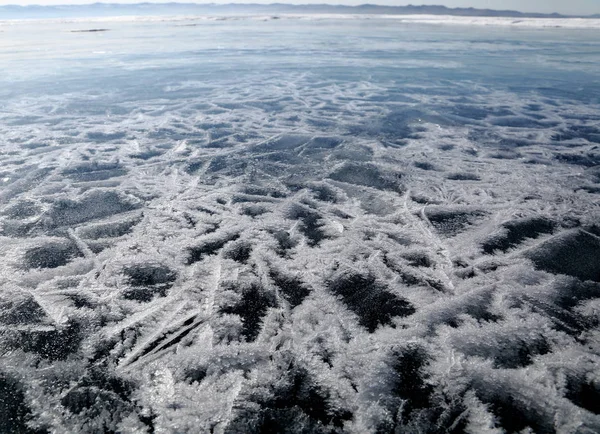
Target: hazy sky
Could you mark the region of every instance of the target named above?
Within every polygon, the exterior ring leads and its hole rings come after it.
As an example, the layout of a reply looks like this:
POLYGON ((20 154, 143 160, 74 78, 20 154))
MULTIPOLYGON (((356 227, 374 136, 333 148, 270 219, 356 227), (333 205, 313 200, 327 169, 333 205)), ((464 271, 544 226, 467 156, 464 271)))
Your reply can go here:
POLYGON ((468 7, 517 10, 529 12, 557 12, 567 14, 587 14, 600 13, 600 0, 446 0, 424 1, 414 0, 408 2, 389 0, 264 0, 200 0, 196 1, 182 0, 0 0, 0 5, 13 4, 25 5, 30 4, 83 4, 101 1, 108 3, 138 3, 144 1, 163 2, 176 1, 194 3, 289 3, 301 4, 314 3, 347 4, 353 5, 366 3, 392 5, 423 4, 441 4, 450 7, 468 7))

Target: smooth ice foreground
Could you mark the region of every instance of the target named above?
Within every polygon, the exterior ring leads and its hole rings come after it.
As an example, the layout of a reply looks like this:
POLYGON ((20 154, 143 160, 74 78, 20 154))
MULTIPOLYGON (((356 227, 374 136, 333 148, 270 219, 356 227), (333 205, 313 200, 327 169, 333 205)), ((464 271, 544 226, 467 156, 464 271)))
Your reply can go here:
POLYGON ((161 433, 204 432, 401 433, 592 433, 600 431, 600 220, 600 34, 597 30, 513 29, 405 24, 389 19, 324 19, 316 20, 234 20, 3 22, 0 40, 0 378, 0 432, 161 433))

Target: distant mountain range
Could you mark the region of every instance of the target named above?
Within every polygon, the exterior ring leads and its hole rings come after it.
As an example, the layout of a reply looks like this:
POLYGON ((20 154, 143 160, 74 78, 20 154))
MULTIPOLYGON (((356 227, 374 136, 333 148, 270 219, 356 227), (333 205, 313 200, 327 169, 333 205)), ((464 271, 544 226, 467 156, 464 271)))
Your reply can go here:
MULTIPOLYGON (((370 4, 354 6, 319 4, 310 5, 270 4, 224 4, 150 3, 126 4, 96 3, 88 5, 38 6, 40 5, 23 6, 9 5, 0 7, 0 19, 57 18, 110 16, 127 16, 138 15, 145 16, 168 15, 236 15, 259 14, 375 14, 396 15, 415 15, 419 14, 479 17, 550 18, 566 18, 567 16, 559 14, 524 13, 516 11, 467 8, 450 8, 443 6, 430 6, 426 5, 418 6, 385 6, 370 4)), ((588 18, 600 18, 600 14, 587 17, 588 18)))

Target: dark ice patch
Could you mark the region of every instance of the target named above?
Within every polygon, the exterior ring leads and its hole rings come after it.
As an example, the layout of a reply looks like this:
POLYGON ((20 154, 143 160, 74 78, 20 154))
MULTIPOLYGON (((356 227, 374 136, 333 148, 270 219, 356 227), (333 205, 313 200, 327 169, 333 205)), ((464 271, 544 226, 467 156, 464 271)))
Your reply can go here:
POLYGON ((496 147, 504 150, 535 145, 539 142, 526 137, 530 137, 533 135, 523 135, 520 137, 506 136, 497 130, 492 128, 485 128, 478 127, 470 129, 467 136, 470 142, 478 146, 487 145, 490 147, 496 147))
MULTIPOLYGON (((22 384, 14 377, 6 373, 0 372, 0 433, 36 434, 35 430, 29 428, 27 424, 33 417, 30 409, 26 403, 25 392, 22 384)), ((36 431, 41 434, 42 431, 36 431)))
POLYGON ((223 254, 224 258, 233 260, 240 263, 246 263, 249 259, 252 252, 252 245, 247 242, 236 242, 230 244, 225 250, 223 254))
POLYGON ((240 315, 242 322, 242 334, 245 338, 247 342, 252 342, 257 338, 262 326, 262 320, 268 309, 277 306, 276 299, 274 295, 257 284, 250 284, 239 287, 233 286, 229 288, 240 294, 240 298, 238 302, 231 306, 224 306, 221 310, 222 313, 240 315))
POLYGON ((536 433, 554 433, 555 429, 551 419, 549 420, 526 404, 520 399, 516 399, 509 393, 501 388, 490 385, 485 385, 486 390, 478 390, 477 395, 484 402, 488 404, 493 414, 497 417, 499 427, 503 428, 507 433, 518 433, 529 427, 536 433))
POLYGON ((82 163, 72 167, 63 170, 63 175, 79 182, 86 182, 99 181, 121 176, 127 174, 127 170, 118 163, 108 163, 90 162, 88 163, 82 163))
POLYGON ((488 109, 480 106, 472 105, 462 105, 458 104, 453 106, 450 112, 455 115, 461 117, 474 120, 483 120, 487 117, 489 113, 488 109))
POLYGON ((167 141, 174 140, 172 141, 189 140, 193 140, 198 137, 198 133, 192 131, 188 131, 182 132, 174 128, 158 128, 154 130, 147 133, 148 138, 159 140, 163 140, 167 141))
POLYGON ((332 188, 325 184, 309 184, 308 189, 312 192, 315 199, 324 202, 334 203, 338 200, 336 191, 332 188))
POLYGON ((244 215, 254 218, 269 212, 269 210, 265 207, 261 205, 253 204, 249 205, 242 206, 241 213, 244 215))
POLYGON ((27 269, 36 268, 56 268, 67 264, 77 257, 84 257, 75 244, 66 240, 64 241, 56 241, 48 242, 42 245, 27 250, 24 255, 23 259, 24 265, 27 269))
POLYGON ((522 158, 522 154, 516 151, 508 149, 509 150, 499 150, 495 152, 493 152, 487 155, 487 157, 495 159, 506 160, 512 160, 522 158))
MULTIPOLYGON (((559 293, 550 300, 536 298, 527 296, 523 296, 523 298, 534 312, 542 314, 552 322, 555 329, 575 337, 581 336, 581 333, 594 327, 593 322, 588 319, 572 308, 580 301, 589 298, 594 291, 587 292, 585 287, 580 293, 575 282, 583 286, 591 282, 581 282, 573 279, 566 285, 559 289, 559 293), (571 287, 573 291, 568 291, 571 287), (563 293, 566 289, 567 294, 563 293)), ((595 290, 596 296, 600 291, 600 287, 595 290)))
POLYGON ((192 385, 195 382, 199 384, 207 377, 208 371, 205 366, 196 366, 191 368, 186 369, 184 373, 184 377, 185 381, 192 385))
POLYGON ((41 212, 41 207, 35 202, 31 200, 22 200, 6 208, 2 213, 8 217, 8 218, 21 220, 36 216, 41 212))
POLYGON ((207 130, 220 129, 224 128, 227 129, 232 127, 232 123, 222 122, 203 122, 196 125, 197 129, 207 130))
POLYGON ((122 195, 114 191, 98 190, 92 190, 77 201, 69 199, 60 199, 55 202, 52 207, 43 218, 43 226, 50 228, 54 228, 73 225, 99 218, 110 216, 139 208, 141 204, 131 198, 122 195))
POLYGON ((156 295, 165 297, 167 292, 172 287, 177 277, 177 273, 165 265, 161 264, 142 263, 124 267, 123 272, 127 284, 132 287, 127 289, 122 293, 125 299, 143 302, 150 302, 156 295))
POLYGON ((524 108, 529 111, 536 112, 542 111, 543 110, 543 106, 541 104, 529 103, 531 104, 527 104, 524 108))
POLYGON ((600 282, 600 238, 588 232, 581 230, 571 230, 558 235, 543 243, 525 254, 528 258, 532 260, 536 268, 552 273, 573 276, 583 281, 590 280, 596 282, 600 282))
POLYGON ((141 151, 137 153, 130 154, 129 156, 134 159, 144 160, 144 161, 160 156, 164 154, 164 151, 160 150, 144 150, 146 151, 141 151))
POLYGON ((582 186, 581 185, 580 189, 587 192, 587 193, 594 194, 600 194, 600 186, 586 185, 582 186))
POLYGON ((269 140, 261 144, 254 146, 255 151, 286 151, 292 150, 306 143, 311 139, 309 136, 295 135, 282 135, 282 136, 275 138, 269 140))
POLYGON ((273 198, 283 198, 287 197, 287 193, 279 189, 273 187, 269 187, 254 185, 251 185, 242 187, 241 192, 250 195, 261 196, 265 196, 273 198))
POLYGON ((139 264, 130 266, 124 268, 123 273, 127 277, 127 281, 131 286, 137 286, 172 285, 176 278, 176 273, 166 266, 153 264, 139 264))
POLYGON ((423 252, 410 252, 403 255, 402 254, 403 258, 407 260, 409 265, 415 267, 423 267, 428 268, 432 267, 433 263, 429 255, 423 252))
POLYGON ((223 129, 212 129, 210 130, 209 131, 209 139, 211 142, 214 141, 230 136, 233 134, 233 130, 223 129))
POLYGON ((416 344, 410 344, 403 348, 392 350, 390 363, 393 370, 390 381, 392 388, 392 393, 401 399, 405 403, 401 407, 402 418, 407 419, 414 410, 430 407, 432 402, 433 387, 427 382, 428 378, 427 367, 428 367, 430 358, 425 349, 416 344))
POLYGON ((331 157, 340 160, 354 162, 366 162, 371 161, 373 156, 373 152, 371 148, 364 146, 346 146, 338 148, 329 154, 331 157))
POLYGON ((495 118, 490 121, 491 124, 502 127, 521 128, 530 128, 532 129, 547 128, 555 126, 557 124, 550 122, 543 122, 533 119, 529 117, 521 116, 510 116, 508 117, 503 117, 495 118))
POLYGON ((516 336, 488 336, 486 339, 479 342, 470 342, 465 345, 458 345, 457 349, 468 355, 492 359, 494 362, 494 367, 504 369, 513 369, 522 368, 531 365, 535 356, 549 353, 551 349, 550 345, 544 337, 540 334, 532 333, 524 338, 516 336))
MULTIPOLYGON (((102 415, 103 411, 115 415, 119 413, 120 407, 125 403, 115 393, 94 387, 76 387, 68 392, 61 400, 61 405, 74 414, 81 414, 85 412, 85 417, 93 419, 102 415)), ((134 408, 130 403, 127 407, 134 408)))
POLYGON ((553 232, 556 227, 556 223, 546 218, 540 217, 535 217, 507 222, 502 225, 501 232, 492 236, 482 244, 483 253, 492 254, 496 251, 500 251, 504 252, 520 244, 528 238, 536 238, 543 234, 549 234, 553 232))
POLYGON ((129 288, 123 291, 123 298, 127 300, 131 300, 140 302, 147 303, 153 300, 156 296, 161 297, 165 297, 167 294, 167 289, 164 287, 132 287, 134 288, 129 288))
POLYGON ((246 161, 238 161, 231 159, 231 160, 224 156, 215 156, 210 162, 206 170, 207 173, 213 173, 225 171, 227 168, 229 174, 234 175, 238 175, 242 174, 247 166, 248 162, 246 161))
POLYGON ((79 234, 82 238, 94 240, 105 238, 117 238, 131 233, 133 229, 141 220, 141 215, 140 217, 133 219, 95 225, 80 229, 79 234))
POLYGON ((26 352, 36 353, 45 359, 52 360, 64 360, 71 354, 77 352, 83 339, 83 331, 81 327, 77 322, 69 321, 66 325, 57 327, 51 330, 26 330, 13 332, 8 337, 9 345, 14 348, 19 348, 26 352))
POLYGON ((197 246, 188 249, 188 254, 187 265, 191 265, 202 260, 207 256, 213 255, 218 253, 226 244, 232 241, 236 240, 241 236, 238 234, 231 234, 223 237, 212 240, 208 240, 197 246))
POLYGON ((300 221, 299 228, 300 232, 307 238, 307 242, 309 246, 313 247, 319 244, 322 240, 326 238, 326 233, 321 229, 324 225, 322 221, 322 216, 317 212, 305 206, 296 204, 291 207, 286 216, 287 218, 300 221))
POLYGON ((600 384, 585 377, 587 376, 574 372, 567 376, 567 380, 565 397, 576 405, 589 411, 597 415, 600 414, 600 384))
POLYGON ((115 245, 110 242, 104 241, 98 241, 93 240, 86 242, 87 245, 90 250, 95 254, 97 254, 107 249, 113 247, 111 246, 115 245))
POLYGON ((342 139, 334 137, 314 137, 307 143, 306 147, 310 149, 330 150, 335 148, 341 145, 343 141, 342 139))
POLYGON ((259 157, 259 161, 266 162, 263 168, 267 173, 279 175, 280 171, 281 165, 296 165, 300 164, 304 161, 302 157, 298 156, 298 154, 286 151, 275 151, 259 157), (267 163, 273 163, 280 163, 275 167, 267 163))
POLYGON ((600 152, 588 152, 584 153, 583 152, 579 153, 558 153, 553 156, 558 161, 563 163, 577 165, 587 167, 591 167, 600 166, 600 152))
POLYGON ((375 188, 381 190, 389 190, 401 193, 400 192, 404 191, 404 187, 400 180, 402 176, 400 173, 383 172, 376 166, 372 164, 367 164, 345 163, 329 175, 330 179, 351 184, 375 188))
POLYGON ((232 204, 243 203, 256 203, 267 202, 267 203, 278 202, 275 200, 267 196, 262 196, 241 194, 237 194, 232 197, 231 202, 232 204))
POLYGON ((464 209, 458 208, 454 209, 441 207, 428 207, 425 211, 425 215, 437 232, 447 236, 453 236, 463 231, 469 226, 488 214, 484 211, 480 210, 464 209))
POLYGON ((421 161, 417 161, 413 163, 414 166, 420 169, 428 171, 433 171, 437 170, 436 165, 435 167, 432 163, 421 161))
POLYGON ((589 125, 572 125, 559 131, 552 136, 552 140, 556 142, 567 141, 577 139, 584 139, 592 143, 600 143, 600 127, 593 126, 589 125))
POLYGON ((421 110, 410 108, 406 109, 398 109, 376 120, 364 125, 358 125, 351 128, 350 133, 370 136, 374 136, 393 141, 399 140, 419 138, 419 133, 425 131, 423 123, 431 123, 441 125, 449 125, 453 123, 448 119, 442 116, 421 110))
POLYGON ((278 255, 283 257, 287 255, 288 251, 292 249, 298 245, 297 241, 293 239, 287 231, 280 230, 273 232, 273 236, 277 242, 277 246, 276 251, 278 255))
POLYGON ((60 400, 61 405, 70 412, 84 418, 89 423, 103 432, 112 432, 115 425, 134 410, 134 406, 131 402, 131 395, 133 391, 133 384, 107 373, 107 369, 94 365, 87 373, 85 377, 80 380, 79 384, 69 390, 60 400))
POLYGON ((399 316, 409 316, 415 312, 415 308, 407 301, 398 297, 390 292, 370 274, 365 275, 350 272, 339 275, 327 282, 328 289, 333 293, 341 297, 342 301, 359 317, 359 323, 372 333, 381 325, 388 325, 392 323, 392 318, 399 316))
POLYGON ((86 134, 87 139, 97 142, 104 142, 122 139, 126 137, 126 132, 114 132, 110 133, 98 132, 93 132, 93 131, 86 134))
POLYGON ((432 381, 429 367, 431 358, 423 347, 416 343, 410 343, 402 347, 393 349, 386 359, 388 368, 387 373, 381 372, 386 376, 387 390, 382 391, 380 387, 377 391, 377 403, 382 406, 394 417, 379 418, 376 429, 372 432, 381 433, 439 433, 458 434, 466 432, 467 424, 466 414, 468 410, 463 403, 455 399, 450 399, 437 391, 432 381))
POLYGON ((306 297, 310 294, 310 290, 305 286, 301 279, 281 273, 272 270, 269 275, 273 282, 279 289, 282 295, 288 302, 291 308, 293 308, 301 304, 306 297))
POLYGON ((319 385, 306 369, 292 365, 288 371, 273 384, 267 385, 250 394, 238 410, 225 432, 229 434, 245 432, 250 434, 269 433, 312 434, 332 434, 341 432, 344 421, 352 418, 352 413, 331 404, 330 394, 323 386, 319 385))
POLYGON ((101 28, 94 28, 92 29, 85 29, 71 30, 72 33, 91 33, 106 32, 110 30, 111 29, 101 28))
POLYGON ((463 181, 480 181, 481 179, 479 175, 473 173, 461 172, 455 172, 457 173, 452 173, 447 175, 446 178, 450 180, 463 181))
POLYGON ((41 323, 42 321, 46 319, 46 313, 32 296, 21 299, 11 300, 0 300, 0 323, 8 325, 17 325, 41 323))
POLYGON ((436 199, 420 194, 416 193, 418 194, 411 194, 411 200, 412 200, 417 203, 425 205, 438 205, 442 203, 442 202, 436 199))
POLYGON ((205 162, 203 161, 194 161, 186 164, 185 169, 184 167, 185 172, 191 175, 196 173, 197 172, 204 166, 205 162))

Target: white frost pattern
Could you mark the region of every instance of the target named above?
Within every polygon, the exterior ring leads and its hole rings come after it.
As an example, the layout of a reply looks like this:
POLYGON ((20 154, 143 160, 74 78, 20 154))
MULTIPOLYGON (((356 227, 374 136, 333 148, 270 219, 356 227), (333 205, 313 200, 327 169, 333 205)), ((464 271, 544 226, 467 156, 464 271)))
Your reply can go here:
POLYGON ((326 78, 317 71, 244 73, 242 81, 224 74, 213 79, 162 79, 160 88, 146 88, 148 77, 122 69, 135 78, 122 88, 74 89, 68 93, 22 94, 5 99, 0 109, 0 248, 0 390, 12 400, 1 409, 21 415, 11 428, 45 432, 426 432, 477 433, 534 432, 590 433, 600 431, 599 322, 600 268, 598 100, 581 101, 543 88, 525 92, 494 89, 473 82, 443 81, 422 85, 385 79, 326 78))

